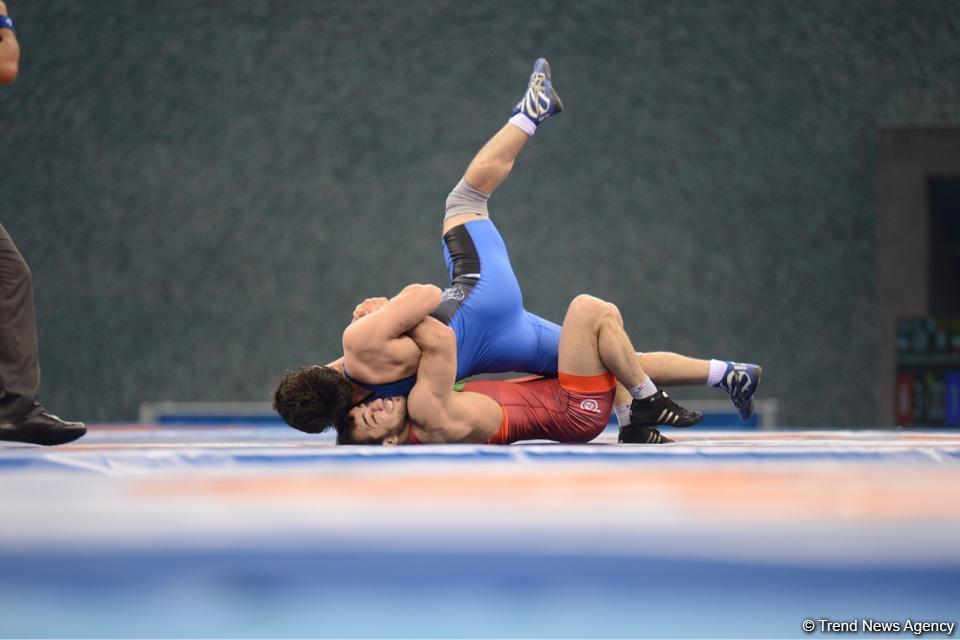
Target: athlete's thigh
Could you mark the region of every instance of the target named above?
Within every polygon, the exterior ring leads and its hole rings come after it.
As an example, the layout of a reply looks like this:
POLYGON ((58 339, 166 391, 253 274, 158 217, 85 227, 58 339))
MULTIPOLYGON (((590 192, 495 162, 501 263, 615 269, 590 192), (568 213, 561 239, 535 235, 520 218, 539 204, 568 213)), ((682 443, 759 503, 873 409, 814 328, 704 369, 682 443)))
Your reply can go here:
POLYGON ((534 328, 537 339, 536 351, 531 357, 536 369, 530 372, 550 376, 555 375, 558 370, 559 351, 562 332, 560 325, 525 310, 526 321, 534 328))
POLYGON ((440 304, 432 315, 451 326, 458 335, 458 378, 478 373, 506 371, 500 363, 501 358, 499 350, 490 353, 489 339, 502 327, 511 325, 523 315, 522 296, 503 241, 493 224, 487 219, 472 221, 450 230, 444 237, 444 257, 451 272, 451 285, 445 290, 440 304))
POLYGON ((467 298, 482 296, 478 303, 471 305, 475 311, 491 316, 499 313, 508 314, 522 307, 522 294, 504 242, 496 228, 488 218, 471 221, 452 229, 444 236, 443 255, 451 277, 451 284, 462 284, 467 298))
POLYGON ((605 303, 589 296, 582 295, 574 299, 569 306, 563 322, 559 346, 559 371, 578 376, 591 376, 606 373, 607 370, 600 356, 598 341, 596 305, 605 303))
POLYGON ((503 241, 490 219, 469 222, 448 232, 444 239, 444 254, 454 282, 437 312, 458 331, 459 360, 458 376, 489 372, 522 371, 546 375, 556 375, 560 332, 559 326, 523 309, 522 294, 503 241))

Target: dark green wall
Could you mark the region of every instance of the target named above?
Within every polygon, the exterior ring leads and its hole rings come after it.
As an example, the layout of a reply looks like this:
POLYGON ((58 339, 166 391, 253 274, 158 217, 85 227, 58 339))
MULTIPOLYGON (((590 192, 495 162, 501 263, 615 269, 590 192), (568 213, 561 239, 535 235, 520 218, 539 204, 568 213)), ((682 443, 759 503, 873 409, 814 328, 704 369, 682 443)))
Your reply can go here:
POLYGON ((393 292, 409 281, 444 282, 438 231, 445 196, 477 148, 506 120, 536 56, 547 55, 569 112, 542 127, 491 204, 494 217, 506 239, 530 309, 559 321, 570 298, 584 290, 619 302, 637 347, 760 361, 766 368, 765 395, 780 397, 789 425, 864 425, 873 422, 874 182, 877 128, 884 124, 960 124, 960 3, 943 2, 280 2, 7 0, 24 48, 19 81, 0 90, 0 216, 35 272, 45 402, 58 414, 92 420, 131 420, 141 400, 266 400, 280 370, 337 356, 340 332, 359 298, 393 292))

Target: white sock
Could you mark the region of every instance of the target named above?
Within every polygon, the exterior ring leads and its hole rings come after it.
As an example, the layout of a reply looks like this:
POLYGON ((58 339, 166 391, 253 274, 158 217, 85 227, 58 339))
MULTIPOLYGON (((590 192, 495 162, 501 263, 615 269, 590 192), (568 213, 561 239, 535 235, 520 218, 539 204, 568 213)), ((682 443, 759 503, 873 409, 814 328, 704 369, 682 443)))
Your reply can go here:
POLYGON ((516 113, 507 121, 511 124, 522 130, 524 132, 529 136, 533 136, 537 130, 537 125, 525 115, 521 113, 516 113))
POLYGON ((713 387, 719 385, 722 380, 728 366, 729 362, 713 359, 711 359, 709 369, 708 379, 705 385, 713 387))
POLYGON ((626 404, 622 405, 614 406, 614 412, 617 418, 618 426, 624 427, 630 424, 630 405, 626 404))
POLYGON ((652 396, 657 393, 658 388, 648 376, 642 383, 628 390, 634 399, 643 399, 652 396))

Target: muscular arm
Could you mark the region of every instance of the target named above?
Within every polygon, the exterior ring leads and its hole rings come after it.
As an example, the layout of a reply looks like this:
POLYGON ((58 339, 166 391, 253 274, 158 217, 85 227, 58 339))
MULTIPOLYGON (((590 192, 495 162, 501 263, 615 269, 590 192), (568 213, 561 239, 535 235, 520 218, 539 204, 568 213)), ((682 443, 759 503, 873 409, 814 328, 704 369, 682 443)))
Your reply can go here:
MULTIPOLYGON (((11 29, 0 29, 0 84, 5 84, 13 82, 17 78, 20 53, 19 45, 14 33, 11 29)), ((0 15, 6 16, 7 12, 6 5, 0 0, 0 15)))
POLYGON ((409 367, 408 375, 414 373, 419 352, 409 336, 404 335, 428 315, 439 303, 441 292, 435 285, 410 285, 376 311, 363 316, 348 326, 343 335, 344 356, 351 371, 367 378, 369 382, 380 382, 376 378, 380 373, 388 378, 399 368, 409 367))
POLYGON ((427 317, 409 332, 422 353, 417 373, 417 382, 409 396, 407 408, 412 423, 416 426, 419 439, 425 443, 486 442, 495 434, 499 426, 502 414, 500 406, 490 398, 474 393, 454 391, 457 366, 456 339, 452 329, 432 317, 427 317))
POLYGON ((453 330, 432 317, 427 317, 410 332, 411 337, 422 353, 417 373, 417 382, 409 397, 410 411, 417 417, 434 418, 428 422, 444 423, 455 391, 457 361, 455 336, 453 330))

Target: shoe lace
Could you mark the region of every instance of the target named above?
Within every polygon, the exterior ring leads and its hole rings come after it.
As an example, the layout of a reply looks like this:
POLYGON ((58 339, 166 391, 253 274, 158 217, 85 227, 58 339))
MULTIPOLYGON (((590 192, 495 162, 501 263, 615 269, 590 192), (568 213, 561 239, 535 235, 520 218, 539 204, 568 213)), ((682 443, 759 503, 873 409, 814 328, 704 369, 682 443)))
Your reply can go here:
POLYGON ((530 81, 530 85, 523 101, 526 105, 527 110, 534 114, 538 117, 546 113, 548 107, 544 103, 548 101, 544 88, 546 80, 546 75, 542 73, 536 73, 530 81))

